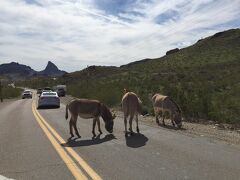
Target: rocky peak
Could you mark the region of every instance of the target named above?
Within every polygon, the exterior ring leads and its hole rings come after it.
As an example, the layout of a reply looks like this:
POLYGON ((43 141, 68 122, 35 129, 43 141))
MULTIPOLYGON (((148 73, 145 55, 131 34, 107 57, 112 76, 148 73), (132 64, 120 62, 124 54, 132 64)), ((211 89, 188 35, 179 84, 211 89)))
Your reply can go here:
POLYGON ((39 72, 38 75, 51 76, 60 76, 66 73, 65 71, 62 71, 58 69, 58 68, 53 62, 49 61, 48 62, 48 63, 45 69, 44 70, 39 72))
POLYGON ((59 71, 58 67, 53 63, 50 61, 48 61, 48 63, 44 71, 47 72, 52 72, 59 71))

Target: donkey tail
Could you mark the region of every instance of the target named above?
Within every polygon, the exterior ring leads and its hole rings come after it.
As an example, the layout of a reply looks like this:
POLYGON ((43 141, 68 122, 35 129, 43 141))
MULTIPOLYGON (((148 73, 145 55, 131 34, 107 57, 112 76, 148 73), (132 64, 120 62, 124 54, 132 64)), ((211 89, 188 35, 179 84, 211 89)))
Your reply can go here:
POLYGON ((142 101, 138 98, 137 106, 137 110, 139 114, 144 115, 143 109, 142 106, 142 101))
POLYGON ((67 121, 68 117, 68 103, 66 106, 65 118, 67 121))

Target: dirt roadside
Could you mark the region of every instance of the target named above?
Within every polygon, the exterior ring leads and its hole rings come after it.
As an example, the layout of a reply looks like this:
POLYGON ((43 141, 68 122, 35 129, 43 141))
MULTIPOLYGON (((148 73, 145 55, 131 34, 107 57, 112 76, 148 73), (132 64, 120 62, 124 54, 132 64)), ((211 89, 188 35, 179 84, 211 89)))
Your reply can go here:
POLYGON ((3 102, 0 102, 0 110, 4 107, 14 102, 15 101, 20 99, 20 97, 18 98, 8 99, 4 99, 3 102))
MULTIPOLYGON (((240 145, 240 128, 236 129, 238 128, 233 129, 230 124, 216 124, 218 123, 212 121, 193 123, 184 121, 183 124, 183 128, 180 130, 172 127, 170 120, 167 119, 165 120, 166 126, 159 125, 163 128, 169 129, 170 131, 174 131, 178 133, 182 133, 188 135, 210 138, 211 141, 218 140, 224 141, 228 144, 233 145, 240 145)), ((157 127, 158 127, 153 116, 140 116, 138 120, 146 125, 157 127)), ((61 103, 66 104, 75 98, 71 96, 67 96, 65 97, 61 97, 61 103)), ((118 117, 123 118, 123 113, 119 110, 115 110, 115 113, 118 117)))

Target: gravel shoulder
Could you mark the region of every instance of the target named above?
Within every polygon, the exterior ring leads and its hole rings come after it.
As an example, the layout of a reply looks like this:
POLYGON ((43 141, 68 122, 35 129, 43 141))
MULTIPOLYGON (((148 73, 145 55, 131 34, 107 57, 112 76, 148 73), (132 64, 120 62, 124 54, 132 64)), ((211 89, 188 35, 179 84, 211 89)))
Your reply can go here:
MULTIPOLYGON (((208 138, 212 141, 217 140, 223 141, 228 144, 233 145, 240 145, 240 128, 233 128, 231 125, 227 124, 217 124, 216 122, 210 121, 204 121, 196 123, 188 122, 184 121, 183 124, 183 128, 180 130, 172 126, 170 121, 171 120, 167 119, 165 120, 166 126, 164 126, 160 125, 160 128, 165 128, 171 130, 169 131, 174 131, 178 133, 182 133, 187 135, 204 137, 208 138)), ((140 116, 139 119, 140 122, 150 126, 158 127, 153 116, 140 116)), ((61 97, 61 103, 66 104, 70 102, 70 101, 75 98, 71 96, 67 96, 65 97, 61 97)), ((122 117, 123 119, 123 112, 119 110, 121 109, 116 110, 116 108, 114 111, 118 117, 122 117)))
POLYGON ((0 100, 0 110, 5 107, 14 102, 15 101, 20 99, 20 97, 18 98, 8 99, 4 99, 2 103, 0 100))

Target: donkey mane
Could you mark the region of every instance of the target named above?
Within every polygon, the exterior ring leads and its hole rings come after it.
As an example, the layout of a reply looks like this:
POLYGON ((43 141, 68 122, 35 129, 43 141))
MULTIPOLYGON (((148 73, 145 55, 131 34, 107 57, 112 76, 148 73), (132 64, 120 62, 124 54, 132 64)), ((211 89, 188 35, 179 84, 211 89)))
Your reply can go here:
POLYGON ((106 122, 109 122, 112 118, 113 120, 112 114, 109 109, 105 104, 101 103, 101 114, 102 118, 106 124, 106 122))

